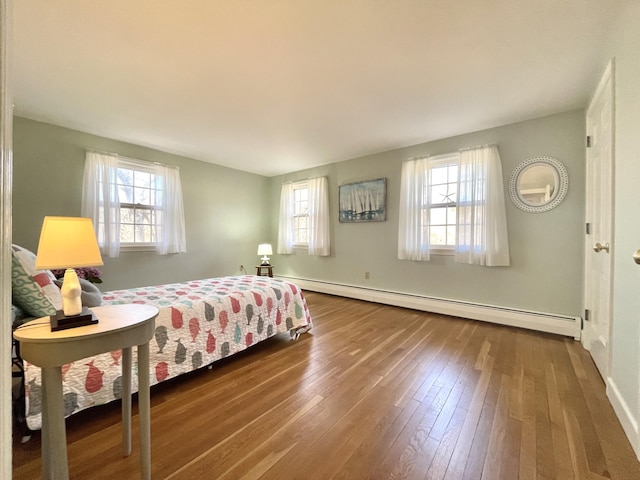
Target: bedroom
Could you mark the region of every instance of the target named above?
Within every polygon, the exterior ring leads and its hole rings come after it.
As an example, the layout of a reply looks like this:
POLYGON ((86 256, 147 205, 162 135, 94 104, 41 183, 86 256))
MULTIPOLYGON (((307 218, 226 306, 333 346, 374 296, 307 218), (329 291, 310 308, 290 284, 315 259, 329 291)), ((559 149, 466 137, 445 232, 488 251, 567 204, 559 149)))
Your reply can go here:
MULTIPOLYGON (((443 153, 472 145, 495 142, 500 146, 505 176, 522 160, 532 155, 547 154, 562 159, 570 173, 570 192, 561 207, 544 215, 522 215, 507 200, 513 267, 498 271, 464 268, 441 256, 426 265, 411 265, 395 260, 396 226, 393 213, 385 224, 347 225, 337 223, 337 214, 332 220, 333 255, 326 259, 307 256, 299 252, 290 257, 274 256, 276 274, 368 288, 415 293, 573 316, 581 316, 584 191, 584 105, 568 111, 428 142, 416 141, 414 146, 335 162, 330 164, 267 177, 215 165, 20 117, 14 118, 14 165, 13 234, 15 243, 34 248, 40 224, 31 220, 49 214, 77 214, 85 148, 91 148, 181 166, 188 230, 188 253, 163 258, 151 253, 128 254, 107 263, 103 269, 104 290, 239 273, 240 264, 252 270, 257 244, 266 241, 275 243, 277 206, 280 183, 316 175, 329 175, 333 206, 337 201, 337 186, 347 182, 383 177, 388 179, 389 212, 397 211, 399 165, 404 158, 423 153, 443 153), (370 280, 364 280, 364 272, 370 272, 370 280)), ((608 58, 615 55, 619 62, 619 111, 617 116, 619 164, 625 173, 616 179, 616 242, 624 252, 636 249, 637 233, 632 210, 638 205, 632 178, 637 178, 638 168, 630 154, 638 147, 633 133, 638 118, 628 111, 637 105, 637 92, 629 86, 638 66, 628 42, 638 42, 628 25, 617 28, 610 49, 603 53, 590 81, 594 88, 608 58)), ((629 377, 626 365, 640 365, 637 319, 638 302, 632 288, 638 288, 638 273, 628 264, 631 255, 616 257, 614 325, 618 345, 613 352, 613 376, 628 419, 631 440, 637 451, 638 379, 629 377)), ((626 5, 630 18, 637 19, 637 8, 626 5)))

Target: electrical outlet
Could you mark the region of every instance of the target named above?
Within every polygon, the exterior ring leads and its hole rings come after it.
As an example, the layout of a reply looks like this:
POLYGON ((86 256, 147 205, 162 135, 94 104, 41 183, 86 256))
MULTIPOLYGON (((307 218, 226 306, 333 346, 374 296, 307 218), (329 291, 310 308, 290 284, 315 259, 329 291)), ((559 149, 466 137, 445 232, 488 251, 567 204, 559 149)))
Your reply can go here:
POLYGON ((366 279, 370 279, 370 272, 366 271, 368 272, 365 272, 364 277, 366 279))

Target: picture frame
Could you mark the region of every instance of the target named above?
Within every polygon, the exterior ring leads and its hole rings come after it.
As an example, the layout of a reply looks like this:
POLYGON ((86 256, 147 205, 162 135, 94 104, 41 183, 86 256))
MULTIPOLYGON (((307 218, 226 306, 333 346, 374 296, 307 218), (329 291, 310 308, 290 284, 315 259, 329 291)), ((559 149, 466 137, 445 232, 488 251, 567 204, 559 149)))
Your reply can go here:
POLYGON ((352 223, 381 222, 386 221, 386 178, 381 178, 377 179, 346 184, 339 186, 339 221, 342 223, 352 223))

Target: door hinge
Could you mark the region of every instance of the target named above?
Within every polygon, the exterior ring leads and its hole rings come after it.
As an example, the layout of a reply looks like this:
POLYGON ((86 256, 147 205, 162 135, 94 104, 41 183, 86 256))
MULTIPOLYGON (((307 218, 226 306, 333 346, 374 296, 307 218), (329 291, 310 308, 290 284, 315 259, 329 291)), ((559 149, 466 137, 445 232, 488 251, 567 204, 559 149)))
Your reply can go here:
POLYGON ((590 311, 589 309, 585 309, 584 314, 584 320, 588 322, 589 320, 590 322, 590 311))
POLYGON ((586 138, 586 147, 589 148, 592 146, 592 138, 589 134, 586 138))
POLYGON ((590 235, 590 225, 591 227, 590 223, 586 223, 586 234, 589 235, 590 235))

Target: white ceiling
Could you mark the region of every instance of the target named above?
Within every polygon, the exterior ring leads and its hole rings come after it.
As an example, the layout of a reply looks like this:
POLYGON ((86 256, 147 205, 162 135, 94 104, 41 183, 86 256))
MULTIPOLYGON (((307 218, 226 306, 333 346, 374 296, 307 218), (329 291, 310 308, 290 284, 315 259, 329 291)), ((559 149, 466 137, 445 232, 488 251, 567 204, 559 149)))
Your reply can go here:
POLYGON ((14 4, 14 113, 21 116, 267 176, 271 176, 586 106, 603 68, 603 53, 620 1, 610 0, 179 0, 15 0, 14 4))

